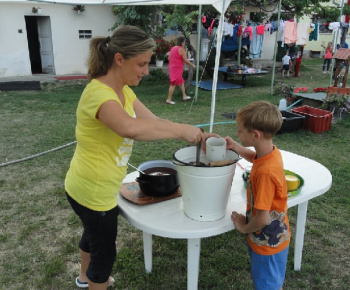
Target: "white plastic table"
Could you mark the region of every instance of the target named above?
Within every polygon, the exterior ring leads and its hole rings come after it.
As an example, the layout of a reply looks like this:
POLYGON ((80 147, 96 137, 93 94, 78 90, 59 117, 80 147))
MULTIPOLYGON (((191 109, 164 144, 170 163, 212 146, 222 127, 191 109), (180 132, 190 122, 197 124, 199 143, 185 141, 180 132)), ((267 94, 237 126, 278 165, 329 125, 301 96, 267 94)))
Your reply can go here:
MULTIPOLYGON (((243 170, 237 165, 226 212, 226 216, 218 221, 204 222, 193 220, 187 217, 184 212, 182 198, 178 198, 154 204, 146 205, 137 205, 127 200, 121 195, 118 196, 118 204, 120 208, 121 215, 134 226, 143 231, 143 239, 145 268, 147 272, 152 272, 152 235, 177 239, 188 239, 187 289, 197 289, 198 282, 201 238, 209 237, 221 234, 235 229, 230 217, 233 210, 245 215, 246 207, 246 191, 242 177, 243 170)), ((288 207, 298 205, 296 227, 295 237, 294 268, 298 272, 301 268, 302 253, 308 202, 309 200, 325 193, 330 189, 332 182, 332 176, 329 170, 319 163, 310 159, 285 151, 281 150, 284 163, 284 168, 292 171, 303 177, 304 181, 304 185, 299 195, 289 198, 288 203, 288 207)), ((130 182, 134 182, 136 177, 138 177, 138 172, 132 172, 125 177, 124 183, 130 182)), ((238 162, 244 167, 249 163, 242 159, 238 162)))

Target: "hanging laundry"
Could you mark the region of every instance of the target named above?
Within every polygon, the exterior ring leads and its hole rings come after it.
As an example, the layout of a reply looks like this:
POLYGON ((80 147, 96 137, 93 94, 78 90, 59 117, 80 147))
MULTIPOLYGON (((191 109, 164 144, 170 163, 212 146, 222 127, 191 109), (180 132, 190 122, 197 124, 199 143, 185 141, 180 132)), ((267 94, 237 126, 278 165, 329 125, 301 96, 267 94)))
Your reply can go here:
POLYGON ((336 31, 338 30, 340 26, 340 22, 330 22, 328 28, 331 30, 336 31))
POLYGON ((256 27, 252 27, 253 32, 252 33, 252 40, 250 44, 249 55, 250 58, 252 59, 257 58, 261 58, 261 56, 263 44, 264 33, 258 33, 258 31, 264 31, 264 26, 263 25, 256 27))
POLYGON ((299 45, 305 45, 309 37, 309 26, 311 26, 307 23, 298 23, 297 26, 297 39, 296 44, 299 45))
POLYGON ((253 30, 252 26, 247 26, 244 31, 242 37, 245 38, 249 37, 250 41, 252 40, 253 36, 253 30))
POLYGON ((319 31, 318 27, 318 23, 312 23, 314 24, 310 24, 311 32, 309 36, 309 41, 315 40, 316 42, 318 39, 319 31))
POLYGON ((287 21, 285 22, 284 37, 284 43, 295 43, 297 40, 297 27, 295 22, 291 22, 287 21))

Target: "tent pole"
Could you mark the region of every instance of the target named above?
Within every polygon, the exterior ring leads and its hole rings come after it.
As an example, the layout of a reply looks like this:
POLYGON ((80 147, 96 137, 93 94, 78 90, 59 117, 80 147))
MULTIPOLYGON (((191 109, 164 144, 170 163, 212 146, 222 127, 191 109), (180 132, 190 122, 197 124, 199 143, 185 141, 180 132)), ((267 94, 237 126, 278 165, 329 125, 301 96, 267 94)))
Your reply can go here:
MULTIPOLYGON (((273 88, 275 73, 276 57, 277 53, 278 39, 278 31, 277 29, 275 40, 274 54, 273 59, 273 69, 271 81, 271 88, 270 92, 272 96, 273 94, 273 88)), ((281 4, 282 0, 279 1, 278 16, 278 28, 280 24, 281 4)))
POLYGON ((196 57, 196 77, 195 96, 195 102, 197 102, 198 95, 199 79, 199 70, 200 52, 200 45, 202 30, 201 18, 202 10, 202 5, 199 5, 198 19, 197 22, 197 33, 198 31, 197 40, 197 52, 196 57))
POLYGON ((225 5, 226 0, 223 0, 222 7, 222 9, 220 17, 217 35, 216 55, 215 60, 215 64, 213 76, 212 92, 211 109, 210 124, 210 128, 209 132, 211 133, 213 129, 214 118, 216 93, 217 88, 218 72, 220 61, 221 48, 223 31, 223 26, 225 10, 226 4, 225 5))
MULTIPOLYGON (((243 30, 242 33, 239 37, 238 40, 239 40, 238 43, 237 61, 237 65, 240 66, 241 62, 241 55, 240 51, 241 53, 242 42, 242 38, 243 30)), ((244 27, 242 24, 242 31, 244 27)))

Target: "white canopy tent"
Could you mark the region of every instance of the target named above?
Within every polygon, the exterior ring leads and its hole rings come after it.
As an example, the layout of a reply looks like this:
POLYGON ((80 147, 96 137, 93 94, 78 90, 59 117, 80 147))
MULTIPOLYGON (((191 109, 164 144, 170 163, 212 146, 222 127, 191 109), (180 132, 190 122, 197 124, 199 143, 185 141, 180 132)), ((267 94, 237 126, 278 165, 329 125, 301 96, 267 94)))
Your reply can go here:
MULTIPOLYGON (((65 0, 26 0, 29 1, 39 3, 61 4, 72 5, 199 5, 197 6, 206 5, 212 5, 220 14, 220 18, 217 37, 217 45, 215 62, 213 78, 212 91, 211 111, 210 118, 210 127, 209 132, 212 132, 213 128, 215 108, 216 93, 217 89, 218 73, 220 56, 222 39, 223 32, 224 14, 226 10, 230 3, 230 0, 190 0, 192 1, 184 0, 118 0, 83 0, 79 1, 65 0)), ((199 59, 197 56, 197 68, 198 70, 199 59)))

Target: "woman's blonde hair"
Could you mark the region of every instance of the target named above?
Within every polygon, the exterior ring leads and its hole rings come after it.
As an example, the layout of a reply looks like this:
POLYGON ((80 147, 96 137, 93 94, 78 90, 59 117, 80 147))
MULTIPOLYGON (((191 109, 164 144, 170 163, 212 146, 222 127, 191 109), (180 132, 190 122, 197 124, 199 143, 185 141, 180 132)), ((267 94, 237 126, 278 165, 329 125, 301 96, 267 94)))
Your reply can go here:
POLYGON ((254 130, 258 130, 262 132, 267 137, 273 137, 278 131, 281 127, 283 122, 282 115, 277 106, 265 101, 255 101, 239 110, 236 117, 236 121, 240 123, 250 132, 254 130))
POLYGON ((125 59, 129 59, 150 50, 155 48, 155 42, 148 34, 139 28, 134 26, 125 25, 123 26, 119 26, 112 36, 104 37, 96 37, 90 40, 90 54, 87 62, 88 68, 88 77, 90 80, 107 74, 108 70, 112 67, 115 53, 120 53, 125 59))

